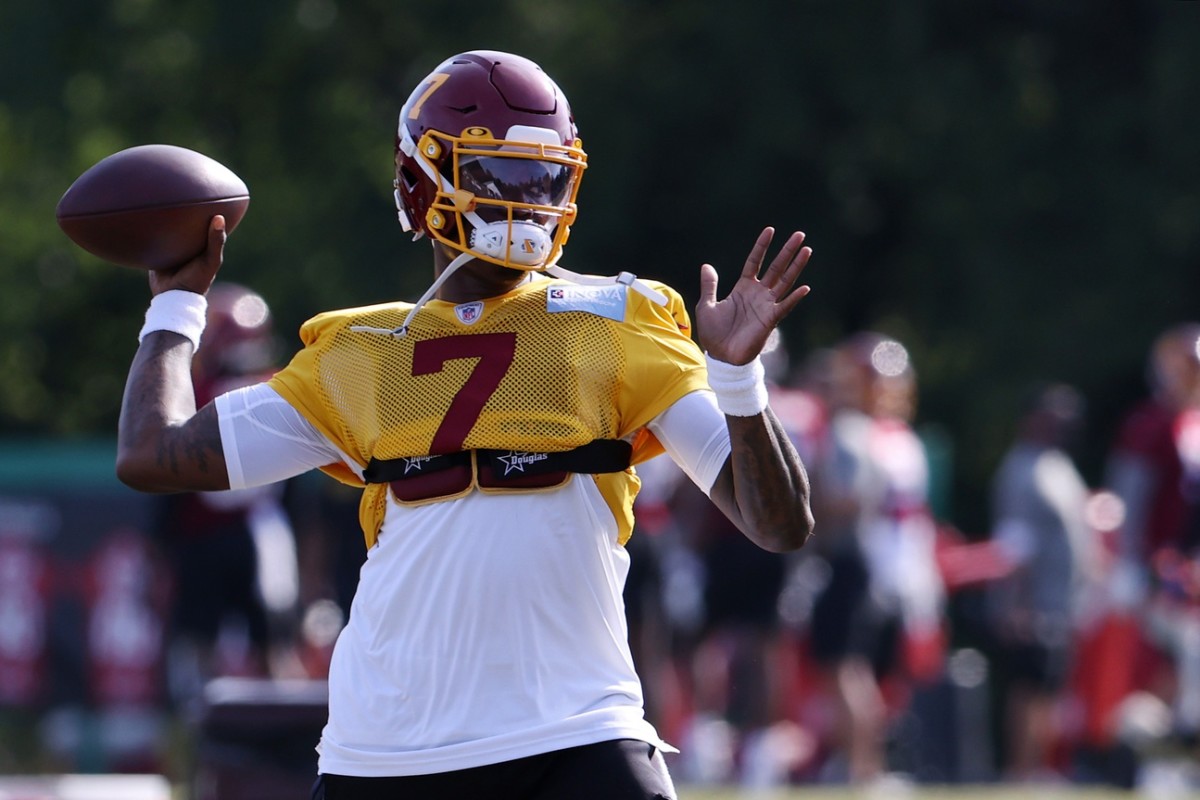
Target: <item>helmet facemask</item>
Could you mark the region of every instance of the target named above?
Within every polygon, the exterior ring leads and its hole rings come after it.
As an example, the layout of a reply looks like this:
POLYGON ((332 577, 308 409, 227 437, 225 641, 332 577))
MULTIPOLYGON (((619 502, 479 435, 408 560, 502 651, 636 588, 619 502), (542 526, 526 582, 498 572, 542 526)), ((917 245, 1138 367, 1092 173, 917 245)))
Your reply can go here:
MULTIPOLYGON (((403 124, 400 129, 400 147, 420 168, 437 189, 421 226, 407 218, 398 186, 396 200, 406 227, 421 230, 455 251, 504 267, 532 271, 544 270, 558 261, 576 215, 576 196, 587 157, 577 141, 569 145, 561 144, 560 135, 551 129, 517 125, 508 130, 504 138, 496 138, 488 129, 476 126, 465 129, 459 137, 430 129, 415 143, 403 124)), ((397 182, 405 179, 402 171, 397 182)))

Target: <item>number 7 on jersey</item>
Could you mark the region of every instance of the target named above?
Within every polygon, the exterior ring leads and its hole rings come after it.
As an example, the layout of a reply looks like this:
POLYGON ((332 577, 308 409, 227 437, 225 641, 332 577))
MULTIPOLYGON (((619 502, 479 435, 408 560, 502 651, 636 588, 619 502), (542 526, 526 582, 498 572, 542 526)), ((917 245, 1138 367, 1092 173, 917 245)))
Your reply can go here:
POLYGON ((455 359, 477 358, 478 362, 465 382, 456 394, 434 435, 430 448, 431 456, 459 452, 488 400, 496 391, 514 360, 516 344, 516 332, 450 336, 419 341, 414 344, 412 374, 416 376, 432 374, 442 371, 447 361, 455 359))

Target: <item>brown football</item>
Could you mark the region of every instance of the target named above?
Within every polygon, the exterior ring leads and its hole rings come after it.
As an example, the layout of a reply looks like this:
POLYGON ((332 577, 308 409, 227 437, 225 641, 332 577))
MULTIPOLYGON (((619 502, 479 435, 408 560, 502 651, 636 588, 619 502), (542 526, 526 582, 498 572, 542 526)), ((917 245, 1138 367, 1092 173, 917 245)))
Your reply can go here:
POLYGON ((102 159, 78 177, 61 197, 56 210, 57 223, 72 241, 99 258, 126 267, 151 270, 171 269, 181 265, 205 250, 210 219, 217 214, 225 216, 226 232, 232 232, 244 216, 250 200, 247 186, 237 174, 212 158, 186 148, 163 144, 151 144, 128 148, 102 159))

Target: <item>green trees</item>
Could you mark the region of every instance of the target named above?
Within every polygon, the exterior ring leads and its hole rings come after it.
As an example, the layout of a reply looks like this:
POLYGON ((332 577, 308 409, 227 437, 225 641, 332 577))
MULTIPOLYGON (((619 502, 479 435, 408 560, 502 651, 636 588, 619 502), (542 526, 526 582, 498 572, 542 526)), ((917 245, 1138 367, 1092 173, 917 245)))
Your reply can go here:
POLYGON ((580 198, 581 212, 564 264, 591 273, 625 269, 667 280, 694 299, 698 264, 708 260, 732 277, 760 225, 806 229, 816 253, 808 278, 815 291, 784 330, 795 356, 861 327, 883 328, 910 345, 921 380, 921 419, 942 425, 955 443, 960 512, 968 515, 1008 433, 1013 399, 1027 378, 1055 378, 1075 382, 1093 402, 1086 464, 1093 476, 1116 413, 1138 392, 1145 346, 1161 326, 1200 313, 1200 151, 1193 140, 1200 127, 1200 14, 1189 4, 1026 2, 758 2, 733 5, 641 0, 555 4, 513 1, 440 7, 405 2, 126 0, 7 0, 0 12, 0 430, 5 435, 110 435, 146 294, 141 276, 100 263, 70 245, 53 224, 53 206, 72 179, 97 159, 124 147, 160 140, 207 152, 243 175, 254 196, 246 220, 231 240, 224 276, 253 286, 269 297, 290 349, 296 324, 320 308, 416 295, 429 280, 426 246, 408 243, 390 211, 392 120, 411 85, 448 53, 478 47, 515 50, 542 62, 571 98, 591 160, 580 198))

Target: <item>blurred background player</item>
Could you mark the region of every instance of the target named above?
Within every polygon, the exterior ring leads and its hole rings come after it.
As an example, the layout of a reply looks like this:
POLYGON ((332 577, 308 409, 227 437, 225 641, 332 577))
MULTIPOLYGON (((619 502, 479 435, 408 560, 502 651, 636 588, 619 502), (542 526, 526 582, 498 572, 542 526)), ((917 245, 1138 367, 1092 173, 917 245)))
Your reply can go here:
MULTIPOLYGON (((749 542, 697 488, 687 480, 670 481, 669 509, 682 551, 667 559, 678 571, 692 571, 695 583, 679 574, 671 588, 684 596, 697 595, 697 627, 689 632, 689 661, 690 719, 681 733, 682 752, 680 773, 689 781, 700 784, 739 784, 752 789, 786 784, 814 747, 810 737, 791 718, 792 683, 796 678, 795 641, 779 616, 781 595, 794 559, 802 556, 803 551, 785 554, 767 552, 749 542)), ((789 386, 790 356, 777 330, 769 338, 762 354, 770 404, 804 463, 813 466, 824 430, 824 407, 811 391, 789 386)), ((660 471, 650 479, 663 479, 660 471)))
POLYGON ((886 748, 890 713, 888 688, 902 687, 907 678, 928 677, 940 667, 943 590, 935 559, 935 525, 928 503, 929 468, 923 445, 911 428, 916 402, 916 377, 905 347, 895 339, 873 332, 862 332, 838 344, 833 355, 830 423, 831 451, 818 480, 822 534, 815 539, 829 565, 829 581, 816 597, 810 629, 811 654, 825 671, 839 711, 838 747, 841 758, 831 762, 831 776, 858 784, 875 783, 888 773, 886 748))
POLYGON ((1097 567, 1096 539, 1085 518, 1089 491, 1068 450, 1083 428, 1084 400, 1076 390, 1060 383, 1032 387, 1017 422, 1016 435, 993 478, 993 541, 1011 565, 1009 573, 989 585, 988 596, 992 628, 997 636, 999 671, 1006 684, 1004 757, 1007 777, 1021 782, 1055 777, 1053 749, 1061 734, 1063 692, 1071 672, 1086 583, 1097 567))
MULTIPOLYGON (((174 596, 169 638, 168 672, 172 695, 186 710, 199 699, 206 681, 224 674, 261 677, 298 675, 298 664, 294 652, 299 580, 295 540, 284 502, 285 483, 232 491, 164 495, 158 529, 173 564, 174 596)), ((234 283, 216 282, 209 291, 206 329, 193 361, 193 379, 198 406, 231 389, 265 380, 275 371, 277 350, 269 306, 259 294, 234 283)))
POLYGON ((1151 345, 1148 366, 1149 395, 1129 412, 1120 429, 1107 463, 1106 485, 1124 501, 1124 519, 1120 535, 1120 557, 1113 594, 1127 599, 1141 619, 1141 631, 1151 649, 1137 664, 1132 678, 1138 688, 1170 707, 1171 732, 1176 739, 1194 749, 1200 726, 1200 569, 1196 558, 1200 541, 1200 323, 1188 321, 1165 329, 1151 345))

